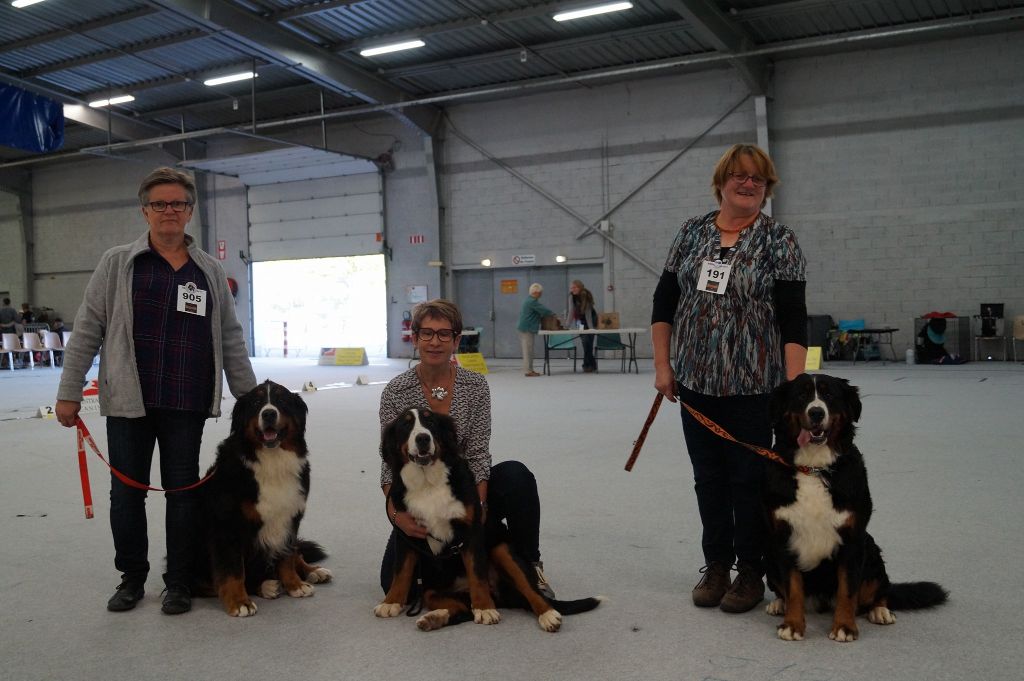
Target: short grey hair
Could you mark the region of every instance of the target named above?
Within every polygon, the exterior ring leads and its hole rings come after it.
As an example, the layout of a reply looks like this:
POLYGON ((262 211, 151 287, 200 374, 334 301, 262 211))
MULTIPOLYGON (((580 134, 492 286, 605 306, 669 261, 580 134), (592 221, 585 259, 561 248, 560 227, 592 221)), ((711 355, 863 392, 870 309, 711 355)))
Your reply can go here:
POLYGON ((182 186, 186 191, 189 197, 189 201, 194 207, 197 202, 197 192, 195 183, 191 176, 175 169, 167 167, 160 167, 148 174, 141 183, 138 193, 139 201, 144 205, 148 202, 150 190, 155 186, 162 184, 177 184, 182 186))
POLYGON ((543 291, 542 285, 538 283, 532 283, 529 288, 529 294, 539 293, 543 291))

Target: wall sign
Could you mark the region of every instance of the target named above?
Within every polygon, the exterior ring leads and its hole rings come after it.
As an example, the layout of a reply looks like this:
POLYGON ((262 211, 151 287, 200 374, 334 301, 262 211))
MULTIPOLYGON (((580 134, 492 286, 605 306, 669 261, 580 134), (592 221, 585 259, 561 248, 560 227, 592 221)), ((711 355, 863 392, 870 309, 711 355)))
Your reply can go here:
POLYGON ((500 290, 502 294, 516 294, 518 291, 518 279, 505 279, 500 281, 500 290))
POLYGON ((522 265, 534 265, 536 262, 536 258, 535 254, 521 254, 512 256, 512 264, 517 266, 522 265))

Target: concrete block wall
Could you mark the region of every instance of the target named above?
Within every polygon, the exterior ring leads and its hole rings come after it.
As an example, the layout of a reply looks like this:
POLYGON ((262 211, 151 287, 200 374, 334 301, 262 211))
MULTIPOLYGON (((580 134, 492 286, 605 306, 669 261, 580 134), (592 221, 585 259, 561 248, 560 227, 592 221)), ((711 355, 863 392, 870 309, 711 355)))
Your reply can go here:
POLYGON ((21 202, 18 195, 0 190, 0 238, 2 242, 0 249, 0 294, 10 297, 14 309, 20 309, 20 303, 25 301, 27 293, 26 288, 26 279, 25 246, 23 236, 21 202))

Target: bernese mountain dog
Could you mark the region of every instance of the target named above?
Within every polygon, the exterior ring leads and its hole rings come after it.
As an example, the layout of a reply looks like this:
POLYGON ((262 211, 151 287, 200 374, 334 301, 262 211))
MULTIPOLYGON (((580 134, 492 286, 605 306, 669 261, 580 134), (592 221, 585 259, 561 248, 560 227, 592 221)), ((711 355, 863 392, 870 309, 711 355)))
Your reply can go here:
POLYGON ((784 616, 777 635, 783 640, 802 640, 806 634, 805 597, 812 598, 820 613, 835 608, 829 638, 841 642, 855 641, 859 634, 855 615, 866 613, 869 622, 884 625, 896 622, 892 610, 930 608, 946 602, 949 593, 934 582, 890 583, 880 549, 866 529, 873 510, 863 457, 854 443, 855 423, 859 420, 862 408, 858 389, 844 379, 821 374, 803 374, 773 390, 768 404, 775 437, 775 450, 790 466, 769 464, 764 495, 770 535, 766 579, 778 598, 766 606, 768 614, 784 616))
POLYGON ((298 538, 299 526, 305 511, 311 479, 304 434, 308 407, 301 398, 283 386, 268 380, 240 398, 232 410, 230 435, 219 445, 209 481, 199 488, 202 541, 197 543, 195 592, 199 595, 217 595, 229 615, 243 617, 254 615, 258 608, 249 595, 254 593, 270 600, 284 592, 296 599, 313 595, 313 584, 331 581, 330 570, 310 564, 327 556, 318 544, 298 538))
POLYGON ((414 578, 422 579, 422 604, 429 610, 416 621, 420 630, 429 631, 471 620, 481 624, 494 624, 500 621, 499 606, 517 607, 532 610, 545 632, 559 631, 563 615, 582 613, 599 606, 600 598, 559 601, 546 598, 538 589, 536 572, 510 548, 508 528, 497 518, 483 512, 474 478, 465 460, 459 455, 455 423, 450 417, 425 409, 409 409, 383 429, 381 452, 394 474, 389 494, 396 511, 411 513, 430 532, 425 540, 411 538, 398 530, 392 583, 383 601, 373 611, 379 617, 396 617, 410 600, 414 578))

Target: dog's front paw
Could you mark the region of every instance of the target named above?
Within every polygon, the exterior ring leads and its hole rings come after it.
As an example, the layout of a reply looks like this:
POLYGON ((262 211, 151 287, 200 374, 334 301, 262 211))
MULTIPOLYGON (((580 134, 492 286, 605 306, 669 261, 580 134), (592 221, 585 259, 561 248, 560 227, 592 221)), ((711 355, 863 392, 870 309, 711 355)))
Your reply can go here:
POLYGON ((768 615, 779 616, 785 614, 785 600, 781 598, 776 598, 766 606, 765 611, 768 615))
POLYGON ((383 602, 374 607, 374 613, 377 617, 386 618, 396 617, 401 611, 403 607, 401 603, 393 603, 383 602))
POLYGON ((297 587, 288 591, 288 595, 294 598, 300 598, 311 597, 314 593, 315 590, 312 584, 305 582, 300 582, 297 587))
POLYGON ((330 582, 332 579, 332 574, 330 570, 317 566, 316 566, 306 575, 306 581, 313 584, 324 583, 330 582))
POLYGON ((437 609, 429 612, 420 617, 416 623, 417 627, 422 631, 430 631, 442 628, 448 623, 450 614, 448 609, 437 609))
POLYGON ((784 624, 779 626, 777 631, 779 639, 790 641, 801 641, 804 637, 804 631, 792 625, 784 624))
POLYGON ((832 640, 839 642, 852 642, 857 640, 858 636, 858 631, 856 627, 850 627, 846 625, 834 625, 828 636, 832 640))
POLYGON ((282 591, 280 581, 275 579, 269 579, 262 582, 259 589, 259 595, 265 599, 275 599, 279 597, 282 591))
POLYGON ((474 621, 475 623, 488 625, 497 624, 501 619, 499 611, 495 609, 473 609, 474 621))
POLYGON ((897 617, 889 609, 883 606, 878 606, 868 612, 867 617, 870 622, 881 625, 887 625, 895 623, 897 617))
POLYGON ((258 609, 256 604, 250 600, 231 607, 227 609, 228 614, 233 617, 245 617, 254 616, 257 612, 258 609))
POLYGON ((562 621, 562 616, 556 609, 551 609, 538 616, 538 625, 545 631, 550 632, 556 632, 560 629, 562 621))

